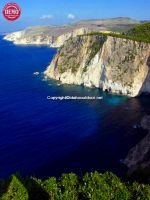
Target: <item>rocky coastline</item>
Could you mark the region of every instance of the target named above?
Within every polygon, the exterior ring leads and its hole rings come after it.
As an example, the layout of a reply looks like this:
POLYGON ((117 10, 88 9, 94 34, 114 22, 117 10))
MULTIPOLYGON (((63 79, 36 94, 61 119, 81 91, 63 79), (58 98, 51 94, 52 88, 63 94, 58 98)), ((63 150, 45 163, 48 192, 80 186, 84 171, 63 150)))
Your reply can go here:
POLYGON ((86 36, 78 36, 74 38, 71 38, 65 42, 63 46, 59 50, 53 60, 44 73, 46 77, 54 79, 59 81, 63 84, 70 84, 83 85, 87 87, 95 87, 103 89, 101 90, 121 95, 126 95, 132 97, 138 96, 142 93, 150 93, 150 77, 149 70, 150 62, 149 64, 150 54, 150 43, 139 42, 127 39, 108 36, 90 35, 86 36))

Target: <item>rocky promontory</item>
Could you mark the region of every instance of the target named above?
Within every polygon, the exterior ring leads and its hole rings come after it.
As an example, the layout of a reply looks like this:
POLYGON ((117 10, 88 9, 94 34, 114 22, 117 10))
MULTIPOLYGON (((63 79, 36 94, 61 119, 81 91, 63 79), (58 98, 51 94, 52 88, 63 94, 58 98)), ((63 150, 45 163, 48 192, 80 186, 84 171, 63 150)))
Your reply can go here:
POLYGON ((84 27, 72 28, 74 27, 65 26, 59 27, 55 26, 53 27, 30 27, 22 31, 14 32, 9 34, 4 37, 5 40, 11 41, 15 44, 22 45, 47 45, 51 47, 59 47, 63 45, 63 43, 71 37, 75 37, 80 34, 84 34, 89 32, 93 29, 89 29, 84 27))
POLYGON ((6 40, 11 41, 15 44, 22 45, 30 45, 28 44, 35 45, 47 45, 51 47, 58 47, 62 46, 65 41, 72 37, 76 37, 78 35, 88 33, 94 31, 98 31, 96 32, 103 31, 125 31, 132 27, 136 24, 141 23, 138 21, 130 18, 118 17, 119 18, 105 19, 89 20, 85 20, 70 24, 66 25, 56 26, 41 26, 29 27, 24 30, 15 32, 8 34, 3 38, 6 40))
POLYGON ((131 97, 135 97, 143 92, 150 92, 150 76, 149 72, 150 60, 150 44, 129 39, 110 36, 103 34, 88 34, 86 35, 81 35, 70 39, 66 41, 62 47, 61 47, 51 63, 48 67, 45 72, 46 77, 55 79, 59 81, 64 84, 71 84, 84 85, 88 87, 93 87, 102 88, 104 91, 131 96, 131 97))

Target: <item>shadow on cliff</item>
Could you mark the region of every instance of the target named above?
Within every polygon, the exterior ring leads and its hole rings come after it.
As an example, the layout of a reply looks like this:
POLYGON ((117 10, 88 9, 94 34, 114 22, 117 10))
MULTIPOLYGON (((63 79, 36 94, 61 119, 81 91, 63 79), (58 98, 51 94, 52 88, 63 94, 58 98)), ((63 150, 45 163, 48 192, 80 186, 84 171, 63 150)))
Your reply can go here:
MULTIPOLYGON (((146 85, 149 78, 149 83, 150 81, 150 56, 149 56, 146 63, 148 67, 148 73, 143 84, 142 85, 142 86, 139 92, 139 96, 144 95, 150 95, 149 92, 148 90, 147 92, 147 88, 145 90, 145 87, 147 87, 146 85)), ((150 89, 150 86, 149 87, 150 89)))

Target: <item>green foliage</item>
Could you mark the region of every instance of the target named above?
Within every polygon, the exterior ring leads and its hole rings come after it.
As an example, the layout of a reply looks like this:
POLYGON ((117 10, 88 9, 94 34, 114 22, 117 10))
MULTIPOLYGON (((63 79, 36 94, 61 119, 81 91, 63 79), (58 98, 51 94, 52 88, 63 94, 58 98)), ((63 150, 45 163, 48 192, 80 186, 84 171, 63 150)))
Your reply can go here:
POLYGON ((142 23, 144 24, 139 24, 135 26, 135 27, 131 29, 126 33, 119 33, 121 34, 114 32, 107 33, 99 32, 93 32, 81 35, 79 36, 86 36, 93 35, 106 36, 104 37, 110 36, 118 38, 127 39, 140 42, 150 43, 150 23, 142 23))
POLYGON ((150 185, 147 185, 136 183, 137 182, 133 183, 131 187, 130 186, 130 191, 132 195, 131 199, 134 200, 150 200, 150 185))
POLYGON ((43 180, 43 185, 42 186, 46 191, 49 195, 49 198, 52 200, 58 199, 59 192, 60 193, 61 193, 59 189, 58 188, 57 181, 55 177, 50 177, 50 178, 44 181, 43 180))
POLYGON ((129 25, 128 23, 128 26, 126 25, 119 26, 115 26, 115 25, 109 28, 110 31, 115 32, 120 32, 120 33, 129 31, 132 27, 133 28, 134 25, 133 24, 129 25))
POLYGON ((20 177, 17 175, 12 175, 10 183, 8 186, 7 191, 2 197, 2 200, 6 200, 4 199, 11 200, 27 200, 28 198, 28 194, 27 190, 24 186, 22 182, 20 181, 20 177))
POLYGON ((76 73, 78 70, 80 66, 77 62, 75 65, 75 62, 74 62, 71 68, 71 72, 74 73, 76 73))
POLYGON ((76 174, 71 173, 69 174, 63 174, 60 180, 59 185, 61 189, 60 198, 60 199, 65 200, 63 199, 68 200, 78 200, 78 178, 76 174))
POLYGON ((106 39, 106 37, 102 37, 102 38, 98 43, 97 41, 93 42, 90 48, 90 53, 88 59, 86 63, 86 67, 87 66, 89 65, 91 61, 102 47, 106 39))
POLYGON ((60 55, 62 57, 65 55, 63 51, 60 55))
MULTIPOLYGON (((89 52, 88 57, 86 61, 85 66, 83 70, 83 72, 86 72, 87 71, 87 67, 88 67, 91 61, 100 50, 102 47, 107 38, 106 36, 102 36, 99 41, 95 41, 93 42, 92 40, 90 41, 91 45, 89 49, 89 52)), ((94 33, 89 33, 92 34, 94 33)))
POLYGON ((103 175, 104 177, 104 179, 110 189, 111 192, 110 199, 117 200, 126 200, 130 199, 130 194, 126 185, 115 175, 111 173, 107 172, 103 175))
POLYGON ((105 183, 103 175, 97 172, 93 172, 95 173, 87 173, 83 178, 83 185, 81 185, 80 189, 83 196, 83 199, 86 200, 96 200, 98 199, 109 200, 110 193, 110 189, 106 183, 105 183))
POLYGON ((62 74, 66 72, 67 68, 62 66, 59 66, 58 69, 59 69, 59 73, 62 74))
POLYGON ((38 179, 33 177, 22 178, 17 175, 12 175, 8 181, 0 181, 0 199, 3 200, 63 200, 150 200, 150 185, 146 184, 140 184, 135 182, 131 184, 122 182, 117 176, 109 172, 103 174, 96 172, 87 173, 82 177, 78 177, 75 173, 64 174, 58 179, 51 177, 45 180, 38 179))
POLYGON ((137 25, 127 32, 127 35, 131 36, 129 35, 134 35, 134 37, 136 37, 140 38, 144 40, 146 40, 150 42, 150 23, 142 23, 144 24, 139 24, 137 25))
POLYGON ((121 182, 121 181, 118 177, 111 173, 99 174, 101 173, 95 172, 93 173, 87 173, 83 178, 83 185, 81 186, 81 190, 84 198, 85 200, 89 199, 90 200, 95 200, 99 199, 108 200, 114 199, 112 200, 129 200, 130 196, 130 194, 125 184, 121 182))

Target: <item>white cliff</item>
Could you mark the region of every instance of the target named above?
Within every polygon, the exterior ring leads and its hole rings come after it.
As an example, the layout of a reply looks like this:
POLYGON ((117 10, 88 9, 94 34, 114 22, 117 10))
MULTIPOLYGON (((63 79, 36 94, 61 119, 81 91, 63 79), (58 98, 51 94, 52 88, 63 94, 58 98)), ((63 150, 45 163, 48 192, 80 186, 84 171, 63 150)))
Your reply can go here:
POLYGON ((48 67, 45 72, 46 77, 55 79, 60 81, 66 84, 75 84, 80 85, 82 84, 88 87, 94 87, 101 88, 105 91, 108 91, 114 93, 126 95, 133 97, 137 96, 142 92, 150 92, 149 61, 150 55, 150 44, 141 42, 137 42, 132 40, 108 36, 92 35, 87 36, 77 36, 76 38, 72 38, 65 42, 63 46, 61 47, 51 63, 48 67))
POLYGON ((14 44, 21 45, 30 45, 28 44, 35 45, 47 45, 51 47, 59 47, 63 45, 63 43, 71 37, 75 37, 78 35, 87 33, 92 31, 93 30, 91 27, 91 29, 84 27, 77 27, 65 26, 59 27, 55 26, 53 27, 34 27, 28 28, 22 31, 15 32, 8 34, 4 37, 4 40, 12 41, 14 44))
POLYGON ((5 36, 4 39, 4 40, 11 41, 15 44, 20 45, 30 45, 28 44, 35 45, 49 45, 49 47, 52 43, 52 37, 50 36, 45 35, 45 36, 41 34, 42 35, 31 36, 27 36, 25 32, 26 31, 21 31, 17 32, 11 33, 5 36))
POLYGON ((8 40, 14 42, 15 44, 26 45, 30 44, 35 45, 47 45, 53 47, 60 47, 67 40, 71 37, 76 37, 77 35, 92 32, 109 31, 109 33, 113 29, 124 29, 124 31, 128 30, 130 26, 131 27, 140 22, 129 18, 118 18, 93 20, 89 20, 81 21, 68 25, 56 26, 42 26, 28 27, 27 29, 9 34, 4 37, 5 40, 8 40))

